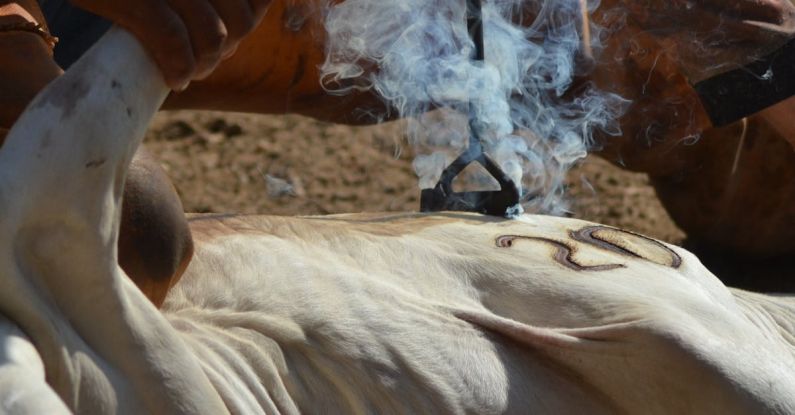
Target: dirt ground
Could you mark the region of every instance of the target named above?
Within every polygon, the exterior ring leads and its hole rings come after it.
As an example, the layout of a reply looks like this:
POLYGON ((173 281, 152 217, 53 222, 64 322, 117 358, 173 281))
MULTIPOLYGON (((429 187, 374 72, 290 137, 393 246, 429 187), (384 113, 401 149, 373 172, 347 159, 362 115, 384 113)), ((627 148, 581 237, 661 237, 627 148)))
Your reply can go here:
MULTIPOLYGON (((269 116, 205 112, 182 111, 159 114, 144 145, 159 158, 176 184, 188 212, 229 212, 291 215, 391 211, 414 211, 419 209, 419 190, 411 163, 413 156, 403 134, 403 124, 399 122, 367 127, 351 127, 328 124, 297 116, 269 116)), ((663 210, 645 175, 625 172, 593 156, 572 172, 569 179, 573 216, 629 229, 673 243, 680 243, 684 236, 663 210)))
MULTIPOLYGON (((328 124, 297 116, 270 116, 208 112, 182 111, 160 113, 152 125, 144 146, 158 157, 173 180, 188 212, 243 213, 282 215, 304 215, 358 212, 414 211, 419 209, 419 191, 412 165, 413 156, 404 136, 405 127, 401 122, 365 127, 352 127, 328 124)), ((686 235, 674 224, 661 205, 645 175, 626 172, 596 157, 591 157, 569 173, 569 193, 574 217, 623 228, 676 244, 685 244, 686 235)), ((728 285, 760 291, 795 292, 795 277, 787 261, 751 263, 727 258, 725 254, 701 252, 700 259, 728 285)))

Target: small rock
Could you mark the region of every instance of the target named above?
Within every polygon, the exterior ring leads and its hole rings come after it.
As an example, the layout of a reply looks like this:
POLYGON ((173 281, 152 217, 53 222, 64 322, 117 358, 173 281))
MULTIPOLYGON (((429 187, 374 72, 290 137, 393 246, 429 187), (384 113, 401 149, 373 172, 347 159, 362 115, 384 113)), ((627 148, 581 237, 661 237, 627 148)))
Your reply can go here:
POLYGON ((231 124, 226 120, 222 118, 217 118, 205 124, 206 130, 212 133, 220 134, 229 138, 238 136, 242 135, 244 131, 240 125, 236 124, 231 124))
POLYGON ((160 133, 161 137, 166 140, 175 140, 184 138, 192 135, 196 133, 192 126, 186 122, 179 120, 173 122, 168 124, 160 133))
POLYGON ((285 197, 295 196, 295 190, 292 184, 291 184, 286 180, 269 175, 265 175, 268 196, 273 199, 277 199, 285 197))

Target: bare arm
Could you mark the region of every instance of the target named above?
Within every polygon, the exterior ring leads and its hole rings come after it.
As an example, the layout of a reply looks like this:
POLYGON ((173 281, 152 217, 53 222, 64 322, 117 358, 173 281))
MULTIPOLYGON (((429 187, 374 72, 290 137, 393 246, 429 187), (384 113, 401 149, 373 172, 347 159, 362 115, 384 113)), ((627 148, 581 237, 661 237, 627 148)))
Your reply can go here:
MULTIPOLYGON (((633 101, 633 107, 624 119, 626 136, 647 139, 657 142, 670 139, 672 143, 698 134, 710 126, 689 83, 715 69, 717 60, 730 65, 751 55, 750 51, 761 51, 786 38, 793 28, 793 7, 784 0, 737 0, 725 1, 701 0, 689 9, 684 2, 664 0, 603 0, 602 5, 592 17, 597 25, 607 27, 611 35, 596 71, 582 82, 595 82, 600 88, 616 92, 633 101), (725 44, 710 44, 715 47, 704 57, 684 46, 677 49, 671 45, 691 45, 688 41, 716 30, 728 35, 721 38, 725 44), (615 28, 610 20, 616 16, 628 16, 628 24, 615 28)), ((387 111, 380 99, 369 92, 345 96, 331 96, 321 88, 318 69, 325 57, 324 0, 274 0, 261 25, 242 42, 237 54, 222 64, 210 78, 194 84, 184 93, 173 95, 166 104, 167 108, 193 108, 265 113, 299 113, 334 122, 367 123, 378 121, 387 111)), ((532 6, 523 11, 522 20, 530 24, 534 19, 532 6)))
MULTIPOLYGON (((780 46, 795 33, 795 8, 789 0, 700 0, 694 1, 662 0, 605 0, 593 16, 594 21, 608 31, 606 46, 594 71, 583 81, 595 83, 600 88, 617 93, 630 101, 630 107, 621 121, 622 137, 604 137, 602 155, 624 167, 658 176, 674 174, 700 162, 685 155, 703 134, 712 131, 712 125, 691 84, 726 70, 734 69, 780 46)), ((782 138, 793 137, 795 128, 779 128, 782 138)), ((781 113, 781 107, 764 112, 781 113)))
POLYGON ((233 54, 242 39, 254 29, 263 17, 271 0, 70 0, 77 6, 106 18, 130 31, 144 46, 163 72, 166 82, 172 89, 179 90, 184 89, 190 81, 208 76, 223 59, 233 54))
POLYGON ((367 124, 379 121, 372 113, 383 115, 386 111, 381 100, 373 94, 363 93, 341 96, 332 96, 321 87, 319 68, 325 59, 325 31, 323 18, 326 1, 312 0, 274 0, 262 22, 253 33, 243 40, 234 56, 223 62, 209 78, 192 84, 185 92, 172 94, 166 103, 165 109, 207 109, 272 114, 297 113, 333 122, 357 124, 367 124))
MULTIPOLYGON (((10 128, 25 107, 42 88, 62 73, 61 70, 51 57, 51 52, 47 43, 36 34, 22 31, 6 31, 0 33, 0 128, 10 128)), ((0 25, 9 25, 27 22, 38 23, 45 22, 35 0, 0 0, 0 25)), ((2 142, 3 135, 0 129, 0 145, 2 142)))

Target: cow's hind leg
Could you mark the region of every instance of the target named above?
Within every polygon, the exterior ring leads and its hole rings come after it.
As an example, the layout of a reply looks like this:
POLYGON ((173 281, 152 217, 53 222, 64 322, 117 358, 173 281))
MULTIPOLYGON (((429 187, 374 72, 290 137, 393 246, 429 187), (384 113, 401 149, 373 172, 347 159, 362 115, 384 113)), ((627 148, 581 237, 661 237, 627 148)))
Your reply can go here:
MULTIPOLYGON (((193 255, 193 238, 179 198, 172 184, 159 164, 144 150, 140 148, 131 164, 124 192, 119 242, 119 264, 138 287, 158 308, 162 305, 170 288, 180 279, 193 255)), ((9 130, 0 126, 0 144, 4 139, 9 130)))
MULTIPOLYGON (((160 306, 165 298, 167 291, 180 277, 192 255, 192 239, 179 198, 166 174, 154 159, 140 149, 132 163, 125 186, 119 247, 119 262, 127 274, 155 305, 160 306)), ((52 58, 49 47, 45 41, 36 34, 17 30, 0 32, 0 119, 0 145, 4 141, 7 131, 29 103, 48 84, 63 73, 52 58)), ((7 27, 11 24, 28 20, 40 21, 41 17, 37 4, 33 1, 11 2, 0 0, 0 24, 7 27)))
POLYGON ((46 86, 14 124, 0 152, 0 269, 0 299, 4 314, 29 336, 42 359, 49 383, 73 413, 147 413, 224 414, 225 405, 205 374, 197 357, 187 351, 184 339, 123 272, 118 263, 118 241, 123 195, 128 167, 153 116, 169 92, 161 75, 140 44, 127 32, 114 27, 66 73, 46 86))

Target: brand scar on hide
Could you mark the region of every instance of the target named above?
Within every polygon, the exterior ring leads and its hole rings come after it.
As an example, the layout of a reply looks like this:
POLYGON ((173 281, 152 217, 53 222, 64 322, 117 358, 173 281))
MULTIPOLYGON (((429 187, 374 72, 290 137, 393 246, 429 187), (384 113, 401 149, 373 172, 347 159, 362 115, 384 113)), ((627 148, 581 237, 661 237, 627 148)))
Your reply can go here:
POLYGON ((496 243, 499 248, 509 248, 513 246, 514 241, 519 240, 528 240, 542 242, 552 245, 557 248, 553 258, 558 263, 570 269, 577 271, 607 271, 627 267, 622 264, 585 265, 578 262, 573 256, 576 251, 576 247, 568 243, 548 238, 513 235, 505 235, 497 238, 496 243))
MULTIPOLYGON (((648 261, 660 265, 678 269, 682 263, 682 258, 675 252, 660 242, 644 236, 627 231, 603 226, 590 226, 577 231, 569 231, 569 237, 575 241, 603 250, 624 256, 648 261)), ((505 235, 497 238, 496 243, 499 248, 509 248, 513 246, 514 241, 522 239, 547 243, 557 248, 553 259, 565 267, 578 271, 606 271, 626 267, 622 264, 586 265, 580 263, 573 257, 577 250, 576 246, 570 243, 547 238, 515 235, 505 235)))

